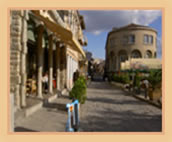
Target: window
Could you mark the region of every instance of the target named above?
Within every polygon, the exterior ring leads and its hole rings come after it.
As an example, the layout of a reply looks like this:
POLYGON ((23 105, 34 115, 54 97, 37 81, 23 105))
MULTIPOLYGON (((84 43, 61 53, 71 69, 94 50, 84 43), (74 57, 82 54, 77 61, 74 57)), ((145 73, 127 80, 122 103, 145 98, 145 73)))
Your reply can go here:
POLYGON ((131 58, 141 58, 142 57, 140 51, 136 50, 134 50, 131 54, 131 58))
POLYGON ((112 37, 114 38, 110 38, 109 43, 110 41, 110 47, 114 47, 116 44, 116 38, 112 37))
POLYGON ((144 43, 147 44, 148 44, 148 35, 144 35, 144 43))
POLYGON ((147 49, 145 56, 145 58, 152 58, 152 52, 148 50, 147 49))
POLYGON ((128 60, 128 56, 126 51, 125 50, 121 50, 121 52, 120 50, 118 54, 119 56, 119 60, 120 62, 124 62, 124 61, 128 60))
POLYGON ((134 44, 135 42, 135 35, 127 35, 126 37, 126 34, 123 38, 123 44, 134 44))
POLYGON ((144 44, 153 44, 153 36, 151 35, 144 35, 144 44))
POLYGON ((127 56, 125 55, 120 55, 120 62, 123 62, 127 60, 127 56))
POLYGON ((128 39, 128 43, 134 43, 135 41, 135 35, 129 35, 128 39))
POLYGON ((149 40, 150 44, 153 44, 153 36, 149 36, 149 40))

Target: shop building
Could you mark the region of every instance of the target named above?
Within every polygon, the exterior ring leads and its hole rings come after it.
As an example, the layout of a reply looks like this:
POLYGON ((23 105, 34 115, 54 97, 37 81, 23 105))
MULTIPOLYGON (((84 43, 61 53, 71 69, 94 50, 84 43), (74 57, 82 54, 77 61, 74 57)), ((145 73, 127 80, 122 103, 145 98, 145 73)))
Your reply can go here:
POLYGON ((83 34, 85 27, 83 16, 80 15, 78 11, 74 10, 11 10, 10 13, 10 94, 14 95, 14 100, 15 106, 18 110, 27 106, 26 100, 29 95, 33 96, 37 98, 43 99, 44 95, 42 80, 44 74, 48 73, 48 94, 54 94, 62 91, 66 89, 70 90, 73 85, 73 73, 78 69, 79 69, 86 64, 80 62, 84 62, 86 57, 82 47, 87 45, 87 42, 83 34))

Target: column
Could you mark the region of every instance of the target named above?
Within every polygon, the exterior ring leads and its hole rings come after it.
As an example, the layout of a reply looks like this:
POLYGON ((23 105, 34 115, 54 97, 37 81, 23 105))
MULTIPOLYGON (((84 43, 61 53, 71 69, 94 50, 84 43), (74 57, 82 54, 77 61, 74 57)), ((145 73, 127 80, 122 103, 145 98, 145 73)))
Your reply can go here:
POLYGON ((26 61, 27 45, 27 11, 25 11, 24 10, 22 19, 22 23, 23 27, 22 25, 21 41, 22 48, 21 53, 21 63, 20 67, 21 67, 20 69, 21 79, 20 92, 21 98, 20 102, 21 100, 21 107, 25 107, 26 105, 26 61))
POLYGON ((44 27, 42 24, 39 24, 37 30, 38 34, 37 41, 37 72, 38 70, 37 75, 37 92, 38 98, 43 98, 42 93, 42 78, 43 62, 43 53, 42 42, 44 27))
POLYGON ((74 62, 72 57, 71 60, 72 58, 71 63, 71 71, 72 69, 71 74, 72 78, 71 76, 72 80, 72 88, 74 84, 73 80, 74 70, 74 63, 73 65, 74 62))
POLYGON ((48 58, 48 62, 49 66, 48 64, 49 68, 49 80, 48 78, 49 84, 49 93, 52 94, 53 92, 53 36, 51 32, 49 35, 49 43, 48 58))
POLYGON ((71 56, 71 81, 72 79, 71 83, 71 87, 73 87, 73 67, 72 63, 73 65, 73 60, 71 56))
POLYGON ((62 70, 61 76, 62 81, 61 85, 62 83, 61 89, 64 89, 65 88, 66 80, 66 74, 67 76, 66 71, 66 48, 64 45, 62 48, 62 52, 61 50, 62 54, 62 60, 63 62, 61 70, 62 68, 61 72, 62 70))
POLYGON ((69 76, 70 84, 70 88, 73 86, 71 85, 73 80, 72 76, 71 63, 71 59, 72 59, 70 55, 69 61, 70 65, 69 63, 69 76))
POLYGON ((70 81, 69 72, 70 74, 69 69, 69 65, 70 61, 69 63, 70 56, 68 54, 67 56, 67 88, 70 88, 70 81))
POLYGON ((64 58, 65 58, 64 61, 65 59, 64 70, 64 87, 67 88, 67 47, 65 47, 64 51, 65 49, 64 53, 65 51, 64 55, 65 53, 64 58))
POLYGON ((61 90, 60 89, 60 42, 58 42, 60 41, 56 42, 56 79, 57 91, 61 90))

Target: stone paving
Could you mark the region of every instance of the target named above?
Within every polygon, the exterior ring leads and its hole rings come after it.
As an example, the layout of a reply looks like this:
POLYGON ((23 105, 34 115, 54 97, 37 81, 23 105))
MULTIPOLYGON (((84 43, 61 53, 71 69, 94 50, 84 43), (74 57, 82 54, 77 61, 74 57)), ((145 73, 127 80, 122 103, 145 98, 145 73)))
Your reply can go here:
MULTIPOLYGON (((88 86, 87 93, 87 100, 85 104, 81 105, 80 118, 80 131, 87 132, 102 132, 100 131, 108 132, 112 131, 113 132, 147 132, 152 131, 156 132, 161 131, 161 109, 141 101, 133 97, 128 95, 124 92, 118 88, 116 88, 112 85, 107 82, 93 82, 88 86)), ((58 98, 53 102, 44 106, 44 107, 27 118, 15 120, 15 131, 46 132, 64 132, 65 130, 67 119, 67 112, 65 108, 67 103, 71 102, 66 95, 65 97, 58 98)))
POLYGON ((72 101, 67 98, 69 97, 63 96, 65 97, 58 98, 51 103, 42 105, 44 107, 37 111, 33 114, 28 117, 21 119, 22 118, 15 120, 15 131, 18 132, 56 132, 64 132, 65 130, 67 119, 67 115, 66 104, 72 101))
POLYGON ((84 132, 88 131, 92 132, 95 131, 99 132, 104 131, 109 132, 107 131, 120 132, 147 132, 152 131, 156 132, 161 131, 161 109, 157 108, 156 107, 141 101, 133 97, 126 94, 121 90, 106 82, 91 82, 87 90, 87 100, 85 104, 81 106, 82 111, 81 112, 80 124, 81 130, 79 131, 84 131, 84 132))

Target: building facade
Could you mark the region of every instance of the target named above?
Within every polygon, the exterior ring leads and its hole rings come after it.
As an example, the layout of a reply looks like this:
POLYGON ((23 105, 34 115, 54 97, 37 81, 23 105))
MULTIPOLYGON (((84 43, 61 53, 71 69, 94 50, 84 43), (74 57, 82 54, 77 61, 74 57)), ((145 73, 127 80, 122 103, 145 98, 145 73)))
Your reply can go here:
POLYGON ((19 109, 27 106, 26 100, 28 95, 34 95, 38 98, 43 99, 43 92, 42 79, 44 74, 48 72, 48 93, 51 94, 61 91, 65 89, 71 89, 73 85, 73 73, 84 65, 83 61, 85 61, 85 54, 81 46, 85 46, 87 43, 83 34, 85 27, 83 16, 80 15, 78 11, 74 10, 12 10, 10 13, 10 93, 14 95, 14 99, 15 107, 19 109), (28 92, 29 86, 35 86, 35 91, 28 92))
POLYGON ((105 72, 110 72, 119 71, 121 67, 121 63, 131 59, 134 58, 156 58, 157 51, 157 47, 156 42, 157 34, 156 30, 146 26, 138 25, 134 24, 130 24, 128 25, 120 28, 116 28, 112 29, 112 31, 108 33, 105 50, 106 50, 106 54, 105 56, 106 60, 105 67, 105 72))

